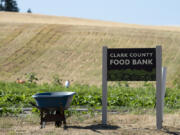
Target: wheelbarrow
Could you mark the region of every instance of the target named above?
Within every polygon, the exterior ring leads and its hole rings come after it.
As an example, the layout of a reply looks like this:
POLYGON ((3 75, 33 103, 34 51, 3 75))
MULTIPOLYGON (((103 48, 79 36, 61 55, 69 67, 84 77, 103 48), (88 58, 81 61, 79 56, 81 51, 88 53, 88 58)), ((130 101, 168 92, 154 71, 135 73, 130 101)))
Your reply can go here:
POLYGON ((36 104, 32 103, 31 104, 40 110, 40 114, 41 120, 40 122, 41 128, 45 128, 45 124, 46 122, 50 122, 54 121, 56 127, 60 127, 62 124, 63 122, 65 128, 66 126, 66 118, 64 113, 65 109, 66 111, 70 105, 72 101, 73 95, 76 93, 74 92, 48 92, 44 93, 39 93, 35 95, 31 96, 36 99, 36 104))

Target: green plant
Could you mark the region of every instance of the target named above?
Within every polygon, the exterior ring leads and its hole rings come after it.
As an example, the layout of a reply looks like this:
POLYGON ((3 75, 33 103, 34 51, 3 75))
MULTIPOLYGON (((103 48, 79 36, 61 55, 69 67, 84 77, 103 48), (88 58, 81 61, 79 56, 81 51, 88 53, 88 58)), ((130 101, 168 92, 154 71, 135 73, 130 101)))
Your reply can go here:
MULTIPOLYGON (((64 91, 64 87, 62 87, 59 85, 45 83, 43 84, 37 84, 31 83, 19 84, 12 82, 0 82, 0 107, 3 108, 0 112, 1 115, 7 115, 16 114, 21 112, 21 108, 30 107, 32 107, 30 103, 31 102, 35 102, 34 98, 32 98, 32 95, 39 93, 45 92, 64 91)), ((153 108, 155 104, 155 95, 156 91, 154 86, 150 83, 146 83, 143 87, 134 88, 130 87, 114 86, 109 86, 108 89, 108 107, 113 108, 121 107, 132 108, 153 108)), ((102 106, 102 91, 100 87, 94 86, 75 84, 65 90, 69 91, 73 91, 77 93, 73 96, 73 99, 71 105, 75 107, 79 107, 83 106, 94 109, 95 108, 101 108, 102 106)), ((171 109, 180 109, 180 89, 178 88, 168 88, 166 89, 165 100, 165 107, 171 109)), ((39 113, 37 109, 33 108, 32 112, 37 112, 39 113)), ((66 113, 70 116, 69 112, 66 113)))
POLYGON ((122 82, 121 81, 117 81, 116 84, 117 87, 121 87, 122 86, 122 82))
POLYGON ((129 87, 129 85, 127 81, 124 81, 124 83, 125 87, 129 87))
POLYGON ((32 113, 40 113, 40 111, 36 108, 32 108, 32 113))
POLYGON ((27 81, 30 83, 35 83, 39 80, 38 79, 36 75, 36 73, 32 72, 31 73, 27 73, 25 74, 26 76, 27 81))
POLYGON ((59 76, 58 74, 57 74, 53 76, 53 84, 56 85, 61 85, 62 87, 62 81, 59 76))
POLYGON ((180 75, 178 74, 173 81, 173 86, 177 88, 180 88, 180 75))

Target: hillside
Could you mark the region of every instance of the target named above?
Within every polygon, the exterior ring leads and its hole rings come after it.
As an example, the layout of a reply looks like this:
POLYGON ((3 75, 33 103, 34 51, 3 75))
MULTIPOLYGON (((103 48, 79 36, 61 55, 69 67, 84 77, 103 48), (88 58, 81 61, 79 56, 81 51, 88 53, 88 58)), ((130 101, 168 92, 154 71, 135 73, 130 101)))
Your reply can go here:
POLYGON ((120 23, 109 22, 76 18, 61 17, 38 15, 31 14, 11 13, 0 12, 0 80, 4 80, 11 81, 16 80, 16 77, 23 78, 25 73, 35 72, 42 83, 52 81, 52 75, 58 74, 62 80, 68 79, 80 83, 85 83, 99 85, 101 84, 101 56, 102 46, 105 45, 109 47, 118 48, 141 47, 154 47, 157 45, 163 45, 163 65, 168 67, 167 79, 170 84, 178 75, 178 69, 180 69, 180 27, 150 26, 133 25, 120 23))

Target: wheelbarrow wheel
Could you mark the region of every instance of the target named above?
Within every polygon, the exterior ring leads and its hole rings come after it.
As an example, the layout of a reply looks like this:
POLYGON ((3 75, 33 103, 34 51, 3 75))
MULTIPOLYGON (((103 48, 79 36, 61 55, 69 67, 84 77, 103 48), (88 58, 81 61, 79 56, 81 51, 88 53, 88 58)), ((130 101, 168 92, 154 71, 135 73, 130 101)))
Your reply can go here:
POLYGON ((62 121, 56 121, 55 124, 56 127, 60 127, 62 125, 62 121))

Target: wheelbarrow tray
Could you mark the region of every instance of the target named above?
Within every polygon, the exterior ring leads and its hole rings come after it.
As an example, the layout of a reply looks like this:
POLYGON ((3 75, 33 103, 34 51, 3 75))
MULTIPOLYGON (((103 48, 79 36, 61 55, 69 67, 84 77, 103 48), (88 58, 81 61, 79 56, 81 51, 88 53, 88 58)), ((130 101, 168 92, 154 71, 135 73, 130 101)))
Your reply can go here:
POLYGON ((49 109, 54 108, 64 107, 63 108, 64 110, 68 109, 68 108, 70 105, 72 101, 73 95, 76 93, 74 92, 47 92, 45 93, 39 93, 35 95, 31 96, 34 98, 35 98, 38 108, 42 109, 43 108, 49 109))

